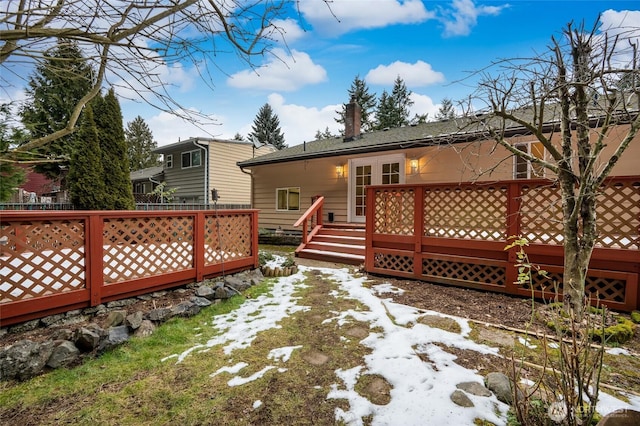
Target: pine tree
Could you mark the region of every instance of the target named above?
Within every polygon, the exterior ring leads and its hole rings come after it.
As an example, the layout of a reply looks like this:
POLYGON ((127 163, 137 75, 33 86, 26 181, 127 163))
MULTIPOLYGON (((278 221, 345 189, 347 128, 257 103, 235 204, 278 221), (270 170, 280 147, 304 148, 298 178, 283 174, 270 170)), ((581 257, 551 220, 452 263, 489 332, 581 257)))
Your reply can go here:
POLYGON ((152 132, 147 124, 141 116, 136 116, 134 120, 128 123, 125 132, 125 137, 127 144, 129 163, 129 170, 134 171, 139 170, 159 165, 159 155, 152 152, 158 145, 153 139, 152 132))
MULTIPOLYGON (((76 104, 90 89, 94 80, 94 71, 84 58, 80 49, 75 41, 65 40, 60 40, 50 55, 45 55, 45 61, 36 67, 35 73, 29 78, 26 103, 20 112, 21 120, 32 138, 38 138, 52 133, 65 127, 76 104)), ((65 158, 70 150, 67 146, 74 138, 70 136, 58 140, 36 150, 35 155, 39 158, 57 159, 61 161, 42 164, 35 167, 36 171, 44 174, 53 180, 61 176, 61 171, 68 162, 65 158)))
POLYGON ((129 161, 127 157, 127 146, 123 126, 123 121, 120 106, 113 89, 110 89, 104 97, 99 96, 94 99, 94 115, 98 133, 103 168, 105 172, 104 179, 106 189, 105 208, 111 210, 128 210, 136 208, 130 178, 129 161))
POLYGON ((435 117, 435 119, 440 121, 447 120, 455 118, 455 112, 452 100, 448 98, 444 98, 441 102, 441 105, 435 117))
POLYGON ((409 108, 414 104, 410 97, 412 92, 407 89, 403 80, 398 76, 394 82, 394 86, 391 95, 384 91, 381 95, 376 113, 377 124, 376 129, 394 128, 409 124, 409 108))
MULTIPOLYGON (((4 202, 8 201, 16 190, 25 180, 25 171, 11 162, 0 161, 0 202, 4 202)), ((0 107, 0 152, 7 152, 15 140, 15 133, 16 129, 11 129, 7 123, 11 113, 8 104, 2 104, 0 107)))
POLYGON ((261 144, 270 144, 279 150, 286 148, 287 146, 284 141, 284 136, 281 131, 279 119, 267 102, 260 109, 253 123, 251 133, 249 133, 249 138, 256 141, 261 144))
MULTIPOLYGON (((361 132, 368 132, 374 129, 375 125, 373 118, 377 102, 375 93, 371 93, 369 88, 364 80, 360 79, 358 74, 354 79, 349 90, 348 89, 349 100, 353 99, 357 102, 361 109, 361 132)), ((339 115, 339 117, 335 119, 337 123, 344 124, 345 122, 346 108, 347 104, 342 104, 342 111, 336 111, 339 115)))
POLYGON ((74 141, 70 145, 72 146, 68 177, 68 188, 70 199, 75 208, 82 210, 101 210, 105 208, 104 204, 106 193, 98 133, 91 105, 87 105, 84 109, 79 129, 74 135, 74 141))

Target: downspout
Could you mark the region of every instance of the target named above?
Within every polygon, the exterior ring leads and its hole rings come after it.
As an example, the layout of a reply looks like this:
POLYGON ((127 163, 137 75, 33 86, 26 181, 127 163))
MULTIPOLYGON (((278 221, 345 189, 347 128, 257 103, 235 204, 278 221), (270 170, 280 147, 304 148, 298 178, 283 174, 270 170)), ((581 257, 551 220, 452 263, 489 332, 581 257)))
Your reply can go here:
POLYGON ((203 155, 204 159, 203 158, 204 164, 204 204, 209 205, 209 160, 208 149, 209 145, 203 145, 199 143, 197 139, 191 142, 198 148, 202 149, 205 155, 203 155))
POLYGON ((255 204, 254 203, 254 177, 252 171, 247 171, 242 167, 240 167, 241 171, 242 172, 249 175, 250 177, 250 189, 251 191, 250 196, 251 208, 254 208, 255 204))

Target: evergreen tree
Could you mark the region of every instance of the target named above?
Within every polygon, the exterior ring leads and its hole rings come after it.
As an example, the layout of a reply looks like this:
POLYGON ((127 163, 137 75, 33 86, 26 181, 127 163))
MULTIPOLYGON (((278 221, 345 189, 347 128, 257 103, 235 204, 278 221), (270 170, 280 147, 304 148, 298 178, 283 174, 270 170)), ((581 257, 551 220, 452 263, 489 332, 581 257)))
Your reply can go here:
POLYGON ((444 98, 441 102, 441 105, 435 117, 435 119, 440 121, 447 120, 455 118, 455 112, 452 100, 448 98, 444 98))
POLYGON ((245 139, 240 133, 236 133, 233 138, 233 140, 240 141, 245 141, 245 139))
POLYGON ((330 139, 338 137, 338 135, 336 135, 332 134, 328 127, 329 126, 327 126, 324 131, 317 130, 315 135, 315 139, 317 140, 326 139, 330 139))
POLYGON ((407 89, 403 80, 398 76, 394 82, 394 86, 391 95, 384 90, 379 100, 376 114, 377 124, 376 129, 394 128, 409 124, 409 108, 413 105, 413 101, 409 98, 412 92, 407 89))
MULTIPOLYGON (((14 163, 6 161, 0 161, 0 202, 5 202, 9 200, 15 191, 25 180, 25 174, 24 169, 15 165, 14 163)), ((16 139, 14 130, 13 135, 7 120, 10 116, 10 109, 8 104, 2 104, 0 107, 0 153, 6 153, 13 144, 16 139)))
POLYGON ((139 170, 159 165, 159 155, 152 152, 158 145, 153 139, 152 132, 147 124, 141 116, 136 116, 134 120, 128 123, 125 132, 125 136, 127 144, 129 167, 131 171, 139 170))
MULTIPOLYGON (((360 79, 359 75, 357 75, 351 85, 348 91, 349 99, 354 99, 359 105, 361 109, 361 132, 368 132, 374 129, 375 125, 374 120, 374 114, 377 102, 375 93, 371 93, 369 88, 364 80, 360 79)), ((336 111, 339 115, 339 117, 335 119, 337 123, 344 124, 345 122, 346 108, 347 104, 342 104, 342 111, 336 111)))
MULTIPOLYGON (((35 73, 29 78, 26 102, 20 113, 22 123, 30 134, 30 138, 38 138, 52 133, 65 127, 77 102, 90 90, 94 80, 94 71, 84 58, 80 49, 74 41, 61 39, 51 54, 46 54, 44 62, 36 67, 35 73)), ((68 162, 66 156, 69 151, 68 144, 73 140, 72 135, 55 141, 37 149, 34 153, 38 158, 60 159, 60 161, 37 165, 34 169, 52 179, 56 179, 61 176, 61 171, 68 162)))
POLYGON ((258 142, 261 144, 270 144, 279 150, 286 148, 287 146, 284 141, 284 136, 281 131, 279 119, 272 109, 270 105, 267 103, 261 107, 252 125, 252 131, 249 135, 249 138, 258 142))
POLYGON ((100 147, 97 129, 91 105, 87 105, 84 110, 79 130, 74 135, 74 142, 70 145, 72 146, 68 177, 68 189, 71 202, 77 209, 86 210, 103 210, 106 193, 100 147))
POLYGON ((106 188, 105 209, 114 210, 127 210, 136 208, 130 178, 129 161, 127 157, 127 144, 125 138, 121 109, 113 89, 110 89, 104 97, 98 96, 94 100, 94 117, 98 131, 103 170, 105 171, 104 180, 106 188))

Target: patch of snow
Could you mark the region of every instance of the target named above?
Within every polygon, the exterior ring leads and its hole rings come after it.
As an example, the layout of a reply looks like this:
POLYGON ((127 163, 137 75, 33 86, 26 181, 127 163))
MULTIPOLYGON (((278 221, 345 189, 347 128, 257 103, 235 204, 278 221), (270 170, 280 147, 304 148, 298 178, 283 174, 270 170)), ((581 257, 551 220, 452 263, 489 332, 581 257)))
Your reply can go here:
POLYGON ((240 362, 232 366, 228 366, 222 367, 215 372, 211 374, 210 373, 210 377, 215 377, 215 376, 224 372, 232 374, 236 374, 237 373, 247 366, 248 366, 248 364, 244 362, 240 362))
POLYGON ((283 362, 287 362, 290 358, 292 352, 296 349, 302 348, 302 344, 297 346, 292 346, 273 349, 270 351, 267 357, 269 359, 275 360, 279 360, 283 362))
POLYGON ((232 387, 237 386, 243 385, 250 382, 254 381, 264 376, 265 373, 270 370, 276 368, 273 366, 266 366, 261 370, 255 373, 250 376, 245 378, 236 376, 227 382, 228 386, 232 387))
POLYGON ((401 295, 405 292, 404 290, 394 286, 392 284, 388 283, 384 283, 382 284, 376 285, 371 288, 377 293, 380 294, 388 293, 401 295))
POLYGON ((537 348, 537 345, 535 345, 529 342, 529 340, 522 337, 518 337, 518 339, 519 343, 528 348, 533 349, 537 348))
POLYGON ((255 400, 252 406, 252 407, 254 410, 262 406, 263 404, 264 403, 260 400, 255 400))
POLYGON ((607 355, 608 354, 615 355, 625 355, 630 356, 630 354, 626 349, 622 348, 613 348, 606 350, 607 355))

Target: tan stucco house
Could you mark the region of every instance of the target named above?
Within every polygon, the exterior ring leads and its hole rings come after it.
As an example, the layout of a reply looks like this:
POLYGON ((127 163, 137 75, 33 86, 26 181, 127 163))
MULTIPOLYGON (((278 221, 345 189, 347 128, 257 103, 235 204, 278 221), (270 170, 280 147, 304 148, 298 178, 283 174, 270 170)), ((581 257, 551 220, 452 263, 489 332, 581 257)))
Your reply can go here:
MULTIPOLYGON (((260 210, 260 227, 266 229, 281 229, 285 231, 301 231, 292 225, 311 204, 314 196, 324 195, 323 222, 362 223, 365 219, 365 185, 491 181, 550 177, 547 172, 516 156, 486 137, 482 130, 461 130, 461 122, 456 119, 365 133, 360 133, 360 111, 357 105, 349 104, 346 115, 345 137, 317 140, 238 162, 239 166, 253 177, 252 207, 260 210)), ((640 175, 640 135, 637 135, 613 170, 612 176, 640 175)), ((534 155, 541 157, 546 155, 544 149, 534 136, 524 133, 523 128, 514 126, 506 132, 512 142, 520 145, 534 155)), ((611 134, 602 158, 608 157, 628 128, 626 124, 619 124, 611 134)), ((546 133, 557 132, 557 124, 551 123, 546 128, 546 133)))
POLYGON ((216 190, 218 198, 217 202, 226 207, 247 207, 251 205, 251 175, 239 168, 236 163, 274 151, 274 147, 266 146, 256 148, 252 142, 209 138, 190 138, 171 144, 156 148, 154 152, 163 156, 162 179, 166 184, 166 188, 178 188, 173 195, 173 203, 187 203, 208 204, 213 203, 212 190, 216 190))

